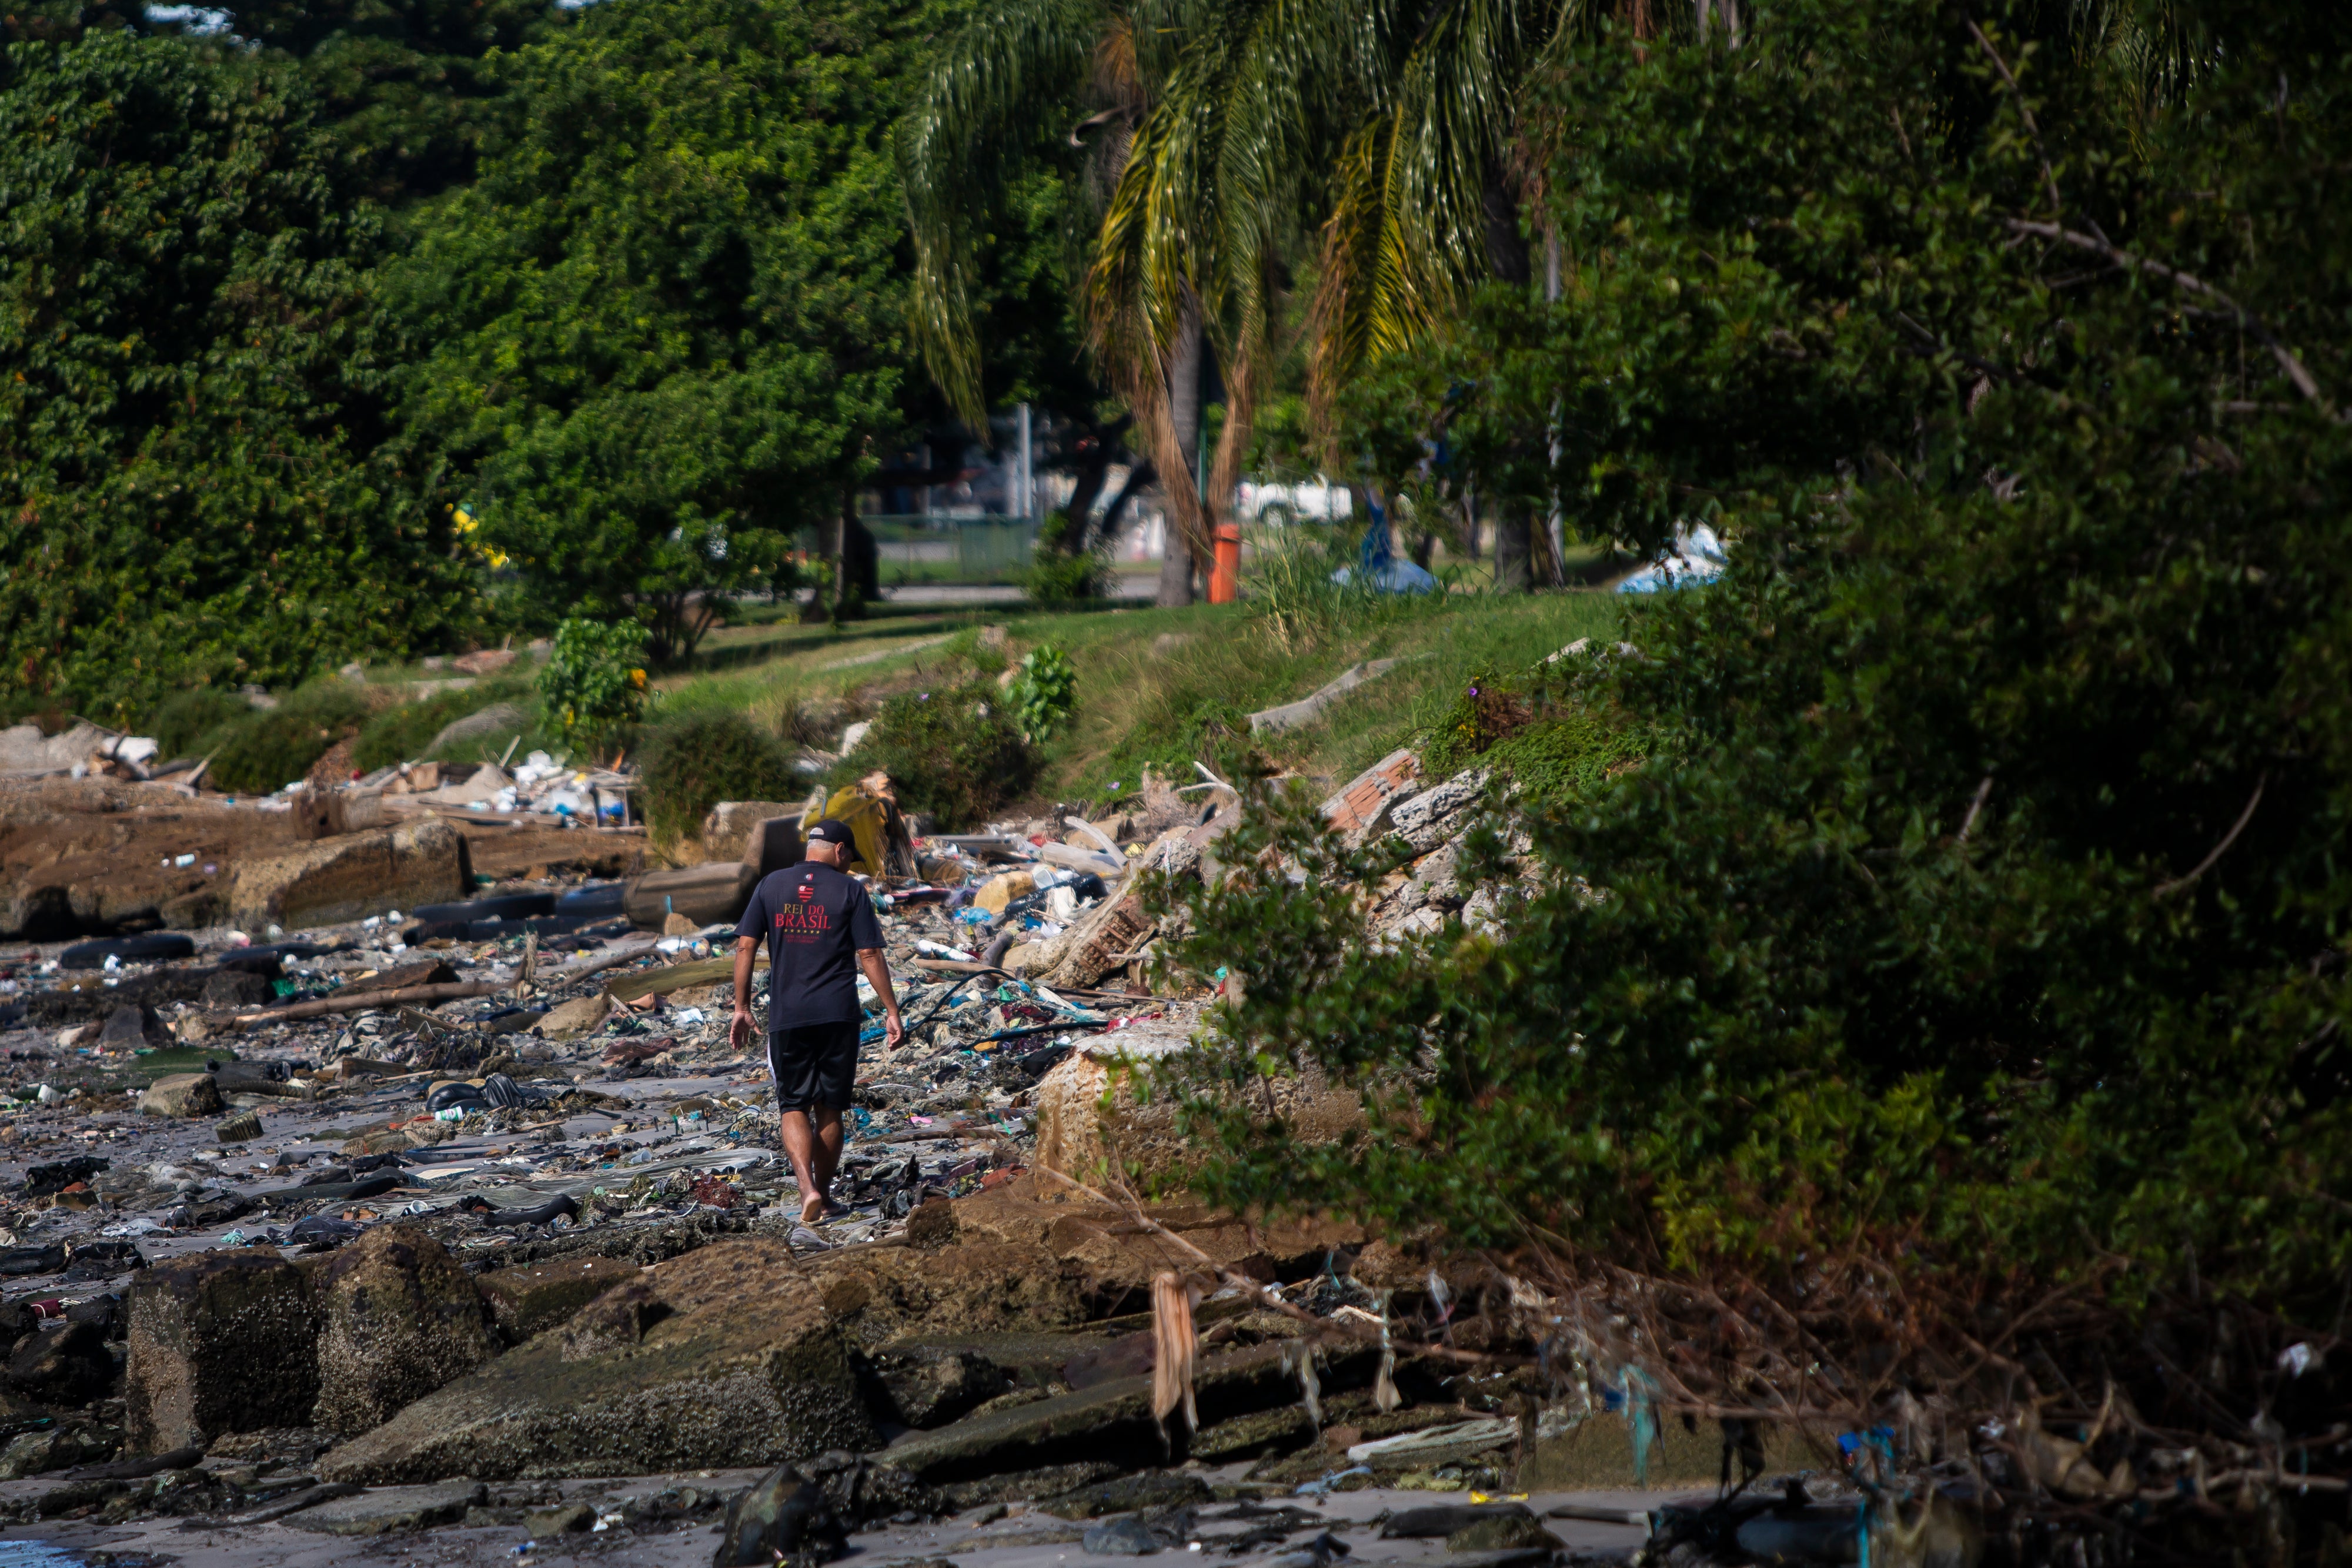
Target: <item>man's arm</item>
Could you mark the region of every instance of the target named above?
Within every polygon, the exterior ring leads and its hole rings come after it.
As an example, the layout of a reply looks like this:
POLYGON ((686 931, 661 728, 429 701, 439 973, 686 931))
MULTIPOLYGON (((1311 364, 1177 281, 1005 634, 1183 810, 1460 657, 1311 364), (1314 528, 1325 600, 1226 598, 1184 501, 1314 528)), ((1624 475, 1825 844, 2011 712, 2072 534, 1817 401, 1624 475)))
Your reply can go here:
POLYGON ((730 1029, 730 1044, 739 1051, 744 1050, 759 1031, 758 1022, 750 1009, 750 987, 760 938, 748 936, 738 936, 733 977, 733 1012, 730 1029))
POLYGON ((887 966, 884 950, 877 948, 862 948, 856 951, 856 959, 866 977, 885 1004, 885 1047, 895 1048, 904 1036, 904 1027, 887 966))

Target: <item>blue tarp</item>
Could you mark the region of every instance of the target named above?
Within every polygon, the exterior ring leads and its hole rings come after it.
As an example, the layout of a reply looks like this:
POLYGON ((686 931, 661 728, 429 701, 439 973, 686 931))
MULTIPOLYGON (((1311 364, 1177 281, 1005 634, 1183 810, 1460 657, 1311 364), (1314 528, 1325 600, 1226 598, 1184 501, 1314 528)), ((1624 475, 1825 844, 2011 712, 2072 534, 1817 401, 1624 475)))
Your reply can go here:
POLYGON ((1620 582, 1617 591, 1625 593, 1643 593, 1668 591, 1710 582, 1721 575, 1727 562, 1724 543, 1710 527, 1702 523, 1687 529, 1678 529, 1672 551, 1620 582))

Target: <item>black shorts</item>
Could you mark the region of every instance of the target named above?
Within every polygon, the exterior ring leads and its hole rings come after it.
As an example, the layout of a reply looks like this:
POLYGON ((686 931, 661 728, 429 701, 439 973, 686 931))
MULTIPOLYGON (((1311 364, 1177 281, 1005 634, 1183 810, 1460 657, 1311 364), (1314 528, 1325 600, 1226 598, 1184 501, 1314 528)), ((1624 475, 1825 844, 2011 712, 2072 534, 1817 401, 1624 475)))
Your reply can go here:
POLYGON ((777 1091, 779 1110, 805 1112, 815 1106, 845 1111, 851 1104, 858 1054, 861 1020, 808 1024, 769 1035, 768 1061, 777 1091))

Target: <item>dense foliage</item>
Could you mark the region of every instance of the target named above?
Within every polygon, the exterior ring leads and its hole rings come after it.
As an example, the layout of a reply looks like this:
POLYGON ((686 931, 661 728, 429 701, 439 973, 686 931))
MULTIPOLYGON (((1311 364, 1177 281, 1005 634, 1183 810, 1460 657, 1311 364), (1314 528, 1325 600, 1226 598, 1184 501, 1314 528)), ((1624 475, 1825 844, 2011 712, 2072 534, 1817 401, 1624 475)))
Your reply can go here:
POLYGON ((1659 752, 1570 810, 1526 819, 1524 849, 1484 832, 1470 843, 1474 922, 1366 947, 1351 889, 1399 851, 1343 855, 1300 801, 1220 846, 1232 874, 1197 901, 1186 961, 1245 980, 1224 1066, 1234 1086, 1313 1062, 1372 1091, 1376 1114, 1360 1145, 1307 1151, 1251 1122, 1252 1094, 1194 1103, 1226 1139, 1215 1195, 1231 1202, 1347 1206, 1401 1228, 1753 1278, 1801 1293, 1809 1260, 1859 1246, 1885 1281, 2095 1281, 2127 1301, 2181 1278, 2331 1320, 2352 1246, 2337 1197, 2352 1176, 2347 1048, 2352 558, 2345 525, 2352 444, 2336 402, 2352 384, 2352 218, 2341 152, 2352 140, 2347 35, 2317 13, 2218 1, 2162 8, 2168 32, 2084 36, 2071 8, 1792 0, 1756 9, 1744 47, 1583 48, 1560 69, 1549 197, 1567 285, 1556 310, 1519 290, 1488 298, 1450 350, 1466 377, 1428 389, 1425 416, 1475 407, 1511 462, 1537 454, 1587 528, 1643 539, 1706 516, 1733 540, 1728 575, 1637 618, 1639 656, 1585 662, 1570 695, 1655 726, 1659 752))
POLYGON ((303 84, 288 69, 169 39, 100 30, 68 42, 10 45, 0 71, 0 502, 11 527, 0 600, 0 656, 15 690, 80 705, 100 718, 125 718, 188 677, 284 683, 359 649, 392 656, 449 635, 466 591, 450 569, 430 477, 388 430, 387 400, 397 337, 373 300, 366 270, 382 247, 373 218, 342 200, 303 84))
POLYGON ((559 624, 538 687, 546 709, 569 741, 588 745, 615 725, 633 723, 642 716, 646 695, 643 628, 635 622, 602 622, 571 617, 559 624))
MULTIPOLYGON (((289 686, 359 653, 380 663, 550 630, 569 614, 642 622, 656 661, 691 651, 727 590, 798 585, 785 549, 795 530, 818 543, 875 467, 926 438, 937 402, 908 366, 900 323, 911 262, 889 135, 958 0, 892 7, 863 0, 625 0, 567 13, 539 0, 228 5, 216 35, 121 7, 45 0, 0 21, 11 44, 0 77, 0 500, 15 522, 0 608, 7 707, 74 709, 142 726, 166 693, 203 682, 289 686)), ((991 389, 1087 401, 1061 263, 1067 181, 1044 167, 1027 173, 978 259, 973 304, 1016 342, 991 389)))
POLYGON ((700 632, 697 594, 763 580, 798 527, 837 517, 872 462, 869 444, 898 426, 905 358, 896 332, 900 218, 886 132, 926 23, 923 14, 871 4, 810 5, 782 0, 691 0, 686 5, 599 6, 562 37, 522 49, 513 63, 520 131, 436 216, 398 273, 401 309, 440 327, 432 354, 418 369, 411 418, 474 471, 482 539, 516 564, 531 609, 646 619, 657 658, 691 646, 700 632))

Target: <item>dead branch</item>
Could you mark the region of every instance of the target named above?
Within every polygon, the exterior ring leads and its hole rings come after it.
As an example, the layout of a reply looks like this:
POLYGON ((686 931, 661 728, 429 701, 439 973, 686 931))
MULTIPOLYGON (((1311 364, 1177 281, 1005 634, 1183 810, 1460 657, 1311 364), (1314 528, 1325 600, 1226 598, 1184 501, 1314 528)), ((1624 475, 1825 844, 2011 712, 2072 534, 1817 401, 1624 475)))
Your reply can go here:
POLYGON ((1998 50, 1972 17, 1967 20, 1968 28, 1980 47, 1990 58, 2017 106, 2021 117, 2035 144, 2047 193, 2051 201, 2053 215, 2063 214, 2064 206, 2047 151, 2038 126, 2019 84, 1998 50))
POLYGON ((2059 224, 2010 218, 2004 222, 2011 232, 2052 240, 2103 256, 2120 269, 2147 273, 2187 292, 2212 299, 2235 315, 2239 323, 2263 341, 2284 373, 2306 400, 2333 416, 2332 405, 2304 365, 2260 318, 2221 290, 2181 270, 2125 250, 2100 237, 2066 228, 2059 224))
POLYGON ((2152 891, 2151 899, 2160 900, 2192 884, 2215 864, 2231 847, 2249 823, 2262 799, 2267 781, 2267 770, 2258 779, 2251 796, 2240 816, 2229 831, 2197 866, 2181 877, 2161 883, 2152 891))

